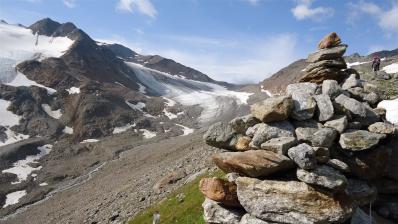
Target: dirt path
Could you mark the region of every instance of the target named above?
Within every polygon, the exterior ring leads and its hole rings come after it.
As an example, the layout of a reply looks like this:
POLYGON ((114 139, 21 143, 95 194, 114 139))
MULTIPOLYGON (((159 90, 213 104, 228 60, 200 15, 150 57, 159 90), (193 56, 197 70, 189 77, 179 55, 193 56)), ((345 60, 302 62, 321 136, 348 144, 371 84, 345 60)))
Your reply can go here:
POLYGON ((117 223, 125 221, 143 208, 147 207, 153 202, 159 200, 172 190, 181 185, 187 177, 211 165, 208 157, 213 153, 204 144, 200 133, 164 140, 157 143, 153 143, 136 147, 121 154, 119 159, 108 162, 95 173, 91 179, 82 184, 58 193, 46 200, 31 207, 15 216, 8 219, 4 223, 52 223, 117 223), (152 189, 154 184, 161 178, 173 171, 183 171, 187 174, 185 178, 167 188, 166 191, 156 195, 152 189))

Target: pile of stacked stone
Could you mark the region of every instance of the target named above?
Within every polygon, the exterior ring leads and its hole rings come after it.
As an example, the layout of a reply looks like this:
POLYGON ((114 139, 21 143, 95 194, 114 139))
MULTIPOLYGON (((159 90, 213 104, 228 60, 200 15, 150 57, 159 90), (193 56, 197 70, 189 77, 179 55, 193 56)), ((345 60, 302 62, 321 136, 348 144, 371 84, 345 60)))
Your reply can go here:
POLYGON ((300 82, 311 82, 315 83, 320 84, 325 80, 329 79, 336 80, 340 83, 345 77, 346 73, 347 72, 343 70, 347 68, 346 61, 342 58, 348 46, 341 44, 341 40, 337 34, 333 32, 334 33, 329 34, 322 39, 318 45, 318 51, 313 53, 308 56, 307 60, 310 64, 305 68, 305 75, 300 78, 300 82))
POLYGON ((381 99, 374 91, 374 86, 359 79, 354 75, 347 78, 340 86, 336 80, 325 79, 320 85, 308 82, 289 84, 284 95, 272 97, 252 105, 250 115, 236 118, 228 123, 220 122, 212 125, 204 135, 204 139, 208 145, 226 150, 213 156, 212 161, 227 174, 225 178, 205 178, 200 181, 199 188, 206 198, 203 204, 205 221, 209 223, 248 224, 286 223, 293 224, 322 223, 370 223, 371 217, 379 216, 386 219, 381 223, 389 223, 387 219, 398 221, 398 152, 398 127, 385 120, 385 111, 375 107, 381 99), (372 210, 368 209, 372 202, 373 214, 368 215, 372 210))

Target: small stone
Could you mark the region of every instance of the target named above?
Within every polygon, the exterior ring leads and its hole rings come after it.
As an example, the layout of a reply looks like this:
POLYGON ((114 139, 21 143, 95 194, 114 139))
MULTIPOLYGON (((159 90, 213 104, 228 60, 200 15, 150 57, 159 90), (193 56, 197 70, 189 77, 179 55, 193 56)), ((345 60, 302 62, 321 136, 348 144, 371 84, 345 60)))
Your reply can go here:
POLYGON ((239 177, 239 174, 238 173, 230 172, 232 173, 228 173, 227 172, 226 177, 229 182, 233 182, 234 184, 235 180, 239 177))
POLYGON ((335 80, 324 80, 322 86, 322 94, 329 95, 331 99, 333 99, 337 97, 337 96, 341 94, 342 90, 337 81, 335 80))
POLYGON ((302 169, 298 169, 297 172, 297 178, 305 183, 314 185, 326 188, 330 190, 336 191, 340 191, 344 190, 347 184, 347 180, 343 174, 342 174, 338 171, 328 166, 324 165, 323 165, 313 169, 315 170, 307 171, 302 169))
POLYGON ((308 145, 304 143, 300 144, 300 145, 293 147, 288 150, 288 155, 300 168, 305 169, 312 169, 316 168, 317 161, 316 160, 316 156, 314 151, 311 146, 308 145))
POLYGON ((348 97, 343 94, 340 94, 335 100, 336 103, 341 106, 355 115, 362 117, 366 117, 366 109, 364 105, 360 102, 354 99, 348 97))
POLYGON ((239 224, 241 218, 245 212, 244 211, 240 209, 236 209, 226 208, 222 206, 218 203, 210 199, 206 198, 202 205, 202 206, 204 210, 204 214, 203 216, 206 223, 235 224, 239 224))
POLYGON ((250 144, 251 147, 259 149, 261 146, 261 144, 273 138, 284 137, 293 137, 294 135, 294 127, 287 121, 278 121, 280 122, 265 123, 261 123, 257 124, 251 128, 249 128, 246 134, 249 136, 252 134, 252 141, 250 144))
POLYGON ((370 104, 372 105, 376 105, 380 100, 380 99, 379 95, 374 92, 372 92, 370 93, 365 95, 363 99, 364 100, 370 104))
POLYGON ((298 92, 311 94, 315 94, 318 88, 318 85, 313 83, 308 82, 304 82, 302 83, 297 83, 289 84, 286 89, 286 91, 288 95, 292 95, 294 92, 298 92))
POLYGON ((327 164, 328 165, 331 167, 336 168, 334 169, 341 171, 339 172, 348 173, 350 172, 350 169, 348 165, 342 161, 337 159, 332 159, 328 161, 327 164))
POLYGON ((287 153, 288 149, 298 144, 296 138, 292 137, 281 137, 279 138, 274 138, 269 140, 262 144, 261 145, 261 149, 267 150, 270 151, 283 155, 287 155, 287 153))
POLYGON ((293 106, 293 102, 290 96, 281 96, 277 97, 271 97, 266 99, 251 106, 251 112, 254 117, 264 122, 272 122, 286 120, 289 116, 292 110, 293 106))
POLYGON ((234 149, 234 147, 236 140, 236 132, 232 129, 231 125, 222 122, 218 122, 211 126, 209 128, 205 134, 204 134, 203 138, 208 145, 213 146, 218 148, 229 149, 234 149))
POLYGON ((314 115, 316 107, 316 102, 313 97, 309 94, 305 92, 294 92, 292 93, 292 97, 294 104, 294 106, 291 117, 297 120, 306 120, 312 118, 314 115))
POLYGON ((332 102, 329 96, 321 94, 322 95, 315 95, 314 98, 316 102, 317 106, 316 114, 317 116, 318 121, 326 121, 332 118, 334 114, 334 110, 332 102))
POLYGON ((213 162, 222 170, 226 172, 235 172, 239 174, 244 176, 257 177, 261 177, 270 175, 274 173, 283 171, 291 169, 295 165, 290 159, 285 156, 274 153, 269 151, 263 150, 249 150, 251 151, 239 152, 228 152, 220 153, 213 155, 213 162))
POLYGON ((318 61, 339 58, 343 56, 347 48, 347 45, 341 45, 331 48, 319 50, 315 52, 310 54, 307 59, 307 62, 313 63, 318 61))
POLYGON ((368 129, 370 132, 382 134, 393 134, 397 132, 397 128, 393 125, 388 123, 380 122, 376 122, 368 127, 368 129))
POLYGON ((379 90, 377 86, 377 85, 367 82, 365 83, 364 83, 363 87, 365 92, 369 92, 367 93, 373 92, 377 92, 379 90))
POLYGON ((250 137, 246 136, 239 136, 237 139, 237 141, 235 145, 235 149, 238 151, 246 151, 251 149, 251 147, 249 145, 252 139, 250 137))
POLYGON ((334 32, 333 32, 323 37, 323 39, 319 42, 318 47, 318 49, 323 49, 332 48, 337 46, 341 44, 341 40, 339 36, 334 32))
POLYGON ((343 83, 342 85, 342 89, 345 90, 355 87, 362 87, 362 82, 358 79, 357 79, 355 74, 351 74, 343 83))
POLYGON ((345 115, 341 116, 337 116, 333 118, 331 119, 333 120, 327 121, 324 125, 325 127, 329 127, 334 129, 341 134, 342 133, 345 131, 348 125, 348 121, 347 116, 343 116, 345 115))
POLYGON ((379 134, 366 131, 362 130, 348 130, 348 131, 342 134, 341 134, 339 142, 341 147, 344 149, 347 149, 353 151, 360 151, 372 148, 379 144, 380 140, 385 138, 387 136, 384 134, 379 134))
POLYGON ((226 181, 220 178, 212 177, 214 178, 205 178, 201 179, 199 185, 199 189, 205 197, 222 204, 228 206, 237 207, 241 207, 237 197, 236 186, 233 182, 226 181))
POLYGON ((251 127, 260 122, 259 120, 254 117, 252 116, 254 115, 249 114, 249 115, 238 117, 230 121, 229 124, 235 132, 239 133, 244 135, 249 127, 251 127))
POLYGON ((319 129, 311 128, 297 128, 295 131, 298 140, 304 142, 310 143, 312 146, 317 147, 330 147, 333 143, 336 137, 337 137, 337 133, 334 129, 330 128, 323 128, 319 129))

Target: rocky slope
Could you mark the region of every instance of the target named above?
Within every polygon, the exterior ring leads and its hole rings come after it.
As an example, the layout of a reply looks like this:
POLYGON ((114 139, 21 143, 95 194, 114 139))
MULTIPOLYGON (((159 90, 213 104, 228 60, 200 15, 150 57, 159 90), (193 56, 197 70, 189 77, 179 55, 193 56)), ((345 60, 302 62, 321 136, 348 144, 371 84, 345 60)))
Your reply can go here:
POLYGON ((0 24, 0 42, 6 43, 0 54, 0 156, 0 207, 0 216, 10 214, 20 207, 42 199, 50 192, 56 191, 66 183, 75 181, 108 161, 118 156, 120 152, 131 149, 136 145, 173 137, 190 135, 197 129, 206 125, 214 120, 229 119, 248 110, 247 101, 250 93, 231 91, 231 85, 213 80, 206 75, 169 59, 158 56, 142 56, 121 45, 110 45, 96 42, 87 34, 71 23, 59 23, 47 18, 35 23, 28 27, 8 24, 3 20, 0 24), (103 139, 109 139, 109 145, 104 143, 103 139))
POLYGON ((206 199, 203 203, 204 218, 207 223, 243 224, 254 223, 309 223, 394 223, 398 221, 397 204, 398 191, 397 166, 398 153, 396 145, 398 141, 398 98, 381 101, 384 97, 375 85, 359 78, 353 69, 340 68, 334 72, 322 72, 337 64, 345 68, 345 62, 341 58, 347 46, 342 44, 336 34, 331 34, 321 41, 318 51, 309 55, 309 64, 303 77, 307 82, 289 84, 283 94, 266 99, 251 106, 251 114, 243 117, 238 117, 228 123, 219 122, 210 127, 203 137, 207 144, 226 151, 214 154, 212 160, 220 169, 227 173, 226 178, 210 178, 202 179, 199 186, 206 199), (335 64, 333 60, 340 62, 335 64))

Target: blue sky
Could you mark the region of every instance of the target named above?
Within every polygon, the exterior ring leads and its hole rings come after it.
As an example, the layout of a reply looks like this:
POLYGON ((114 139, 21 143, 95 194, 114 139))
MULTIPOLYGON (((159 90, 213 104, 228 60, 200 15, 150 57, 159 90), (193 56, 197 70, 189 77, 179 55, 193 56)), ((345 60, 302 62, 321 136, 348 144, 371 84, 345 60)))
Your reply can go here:
POLYGON ((12 23, 20 23, 28 25, 44 17, 49 17, 60 22, 71 21, 95 39, 104 41, 121 43, 142 54, 157 54, 170 58, 201 71, 216 79, 237 83, 258 82, 299 58, 304 58, 315 49, 317 42, 326 34, 335 30, 349 47, 347 54, 357 52, 364 54, 383 49, 398 49, 398 0, 256 0, 0 0, 0 18, 12 23))

